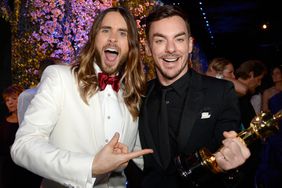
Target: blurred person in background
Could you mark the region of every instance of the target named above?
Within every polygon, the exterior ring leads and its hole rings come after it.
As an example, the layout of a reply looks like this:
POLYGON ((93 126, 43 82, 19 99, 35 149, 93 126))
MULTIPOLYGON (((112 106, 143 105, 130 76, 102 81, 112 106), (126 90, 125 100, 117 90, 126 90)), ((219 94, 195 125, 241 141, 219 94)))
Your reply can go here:
POLYGON ((282 67, 281 65, 273 68, 271 72, 272 82, 273 80, 273 86, 267 89, 263 92, 262 105, 262 109, 264 112, 268 112, 275 113, 281 109, 282 107, 282 67))
POLYGON ((252 96, 250 100, 251 103, 253 107, 256 114, 257 115, 261 113, 262 109, 262 90, 264 90, 260 87, 259 86, 256 90, 256 91, 252 96))
POLYGON ((241 115, 241 119, 242 123, 245 128, 248 128, 251 121, 256 115, 256 113, 251 103, 251 98, 255 93, 257 88, 261 85, 262 81, 262 80, 267 72, 267 69, 264 63, 259 60, 249 60, 244 62, 240 65, 236 71, 236 76, 238 81, 246 86, 247 86, 247 91, 246 95, 240 97, 239 100, 241 115))
POLYGON ((19 127, 18 121, 17 110, 18 96, 23 90, 23 88, 17 85, 11 85, 3 91, 2 96, 9 112, 8 116, 3 119, 0 124, 0 145, 1 159, 2 161, 1 172, 3 184, 2 187, 5 188, 16 188, 21 187, 38 188, 40 187, 41 177, 34 174, 21 167, 17 166, 12 160, 10 154, 10 148, 14 141, 16 133, 19 127))
POLYGON ((230 81, 234 84, 235 90, 238 95, 241 96, 245 95, 247 92, 247 86, 236 79, 234 73, 234 67, 231 61, 225 58, 218 57, 220 58, 216 58, 212 59, 212 60, 208 66, 208 71, 207 69, 206 75, 218 78, 219 79, 224 79, 230 81))
MULTIPOLYGON (((261 84, 264 77, 267 72, 267 68, 263 62, 255 59, 251 59, 241 63, 235 73, 238 81, 247 86, 247 94, 243 96, 239 97, 239 104, 241 115, 241 122, 242 130, 247 129, 250 125, 251 121, 256 115, 255 110, 251 102, 251 97, 255 94, 256 90, 261 84)), ((238 188, 245 187, 251 188, 255 186, 255 176, 258 165, 260 160, 259 156, 261 152, 262 146, 260 140, 259 140, 249 145, 249 149, 251 150, 251 156, 247 159, 246 163, 239 168, 239 173, 236 175, 240 180, 237 186, 238 188)))
MULTIPOLYGON (((264 140, 263 144, 263 148, 261 156, 261 160, 257 171, 256 178, 256 182, 258 187, 264 188, 268 188, 277 187, 282 184, 282 178, 281 180, 282 174, 282 127, 281 129, 282 119, 280 122, 280 127, 279 132, 264 140)), ((263 105, 262 107, 264 112, 271 112, 272 114, 276 113, 282 109, 282 65, 276 66, 272 69, 271 74, 272 80, 274 85, 263 92, 263 105)))

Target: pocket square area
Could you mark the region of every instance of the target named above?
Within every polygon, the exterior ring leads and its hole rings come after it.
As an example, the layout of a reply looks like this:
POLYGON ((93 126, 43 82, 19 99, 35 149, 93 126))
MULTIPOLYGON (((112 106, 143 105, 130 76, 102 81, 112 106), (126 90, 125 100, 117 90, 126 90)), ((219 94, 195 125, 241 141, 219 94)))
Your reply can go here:
POLYGON ((210 118, 211 114, 208 112, 202 112, 201 115, 201 119, 206 119, 210 118))

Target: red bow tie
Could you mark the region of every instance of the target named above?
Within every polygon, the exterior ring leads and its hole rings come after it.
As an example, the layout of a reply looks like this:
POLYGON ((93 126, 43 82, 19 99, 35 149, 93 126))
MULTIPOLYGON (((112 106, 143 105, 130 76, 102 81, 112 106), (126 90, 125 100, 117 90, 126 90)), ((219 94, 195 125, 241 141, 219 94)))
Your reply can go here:
POLYGON ((118 92, 119 88, 119 80, 120 80, 118 76, 109 76, 108 74, 104 73, 98 73, 98 80, 99 86, 101 91, 105 89, 107 84, 110 84, 112 87, 114 91, 118 92))

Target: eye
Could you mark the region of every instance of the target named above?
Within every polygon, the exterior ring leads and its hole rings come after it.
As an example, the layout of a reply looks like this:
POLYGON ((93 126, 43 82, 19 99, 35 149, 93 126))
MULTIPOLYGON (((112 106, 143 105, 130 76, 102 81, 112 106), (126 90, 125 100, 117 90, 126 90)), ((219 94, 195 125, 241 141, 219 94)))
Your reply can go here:
POLYGON ((154 43, 160 44, 165 40, 159 39, 158 39, 154 41, 156 42, 154 43))
POLYGON ((125 37, 127 37, 127 32, 125 31, 121 31, 120 34, 120 36, 125 37))
POLYGON ((184 38, 177 38, 177 40, 176 38, 177 42, 183 42, 184 40, 184 38))
POLYGON ((104 33, 108 33, 109 31, 109 29, 105 28, 101 29, 101 32, 104 33))

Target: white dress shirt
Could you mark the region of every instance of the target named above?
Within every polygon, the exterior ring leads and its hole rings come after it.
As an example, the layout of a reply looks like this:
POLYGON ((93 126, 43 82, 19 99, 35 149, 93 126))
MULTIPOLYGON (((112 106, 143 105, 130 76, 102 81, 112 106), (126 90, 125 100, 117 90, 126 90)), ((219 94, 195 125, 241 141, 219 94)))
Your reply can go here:
POLYGON ((114 91, 111 86, 112 85, 107 85, 105 89, 106 90, 100 91, 98 92, 100 103, 101 101, 101 112, 102 112, 101 116, 103 117, 104 121, 105 141, 107 142, 112 138, 116 131, 117 132, 121 135, 122 135, 123 126, 122 123, 122 118, 121 109, 119 103, 120 103, 119 94, 114 91))
MULTIPOLYGON (((102 118, 104 121, 104 126, 103 124, 105 135, 105 142, 108 142, 113 136, 117 131, 122 137, 123 126, 122 121, 122 107, 119 103, 123 103, 122 94, 122 93, 119 89, 118 93, 113 90, 111 85, 108 84, 104 90, 102 91, 98 91, 98 95, 101 106, 101 113, 102 118)), ((101 72, 100 68, 99 68, 96 63, 94 66, 97 73, 97 74, 101 72)))

